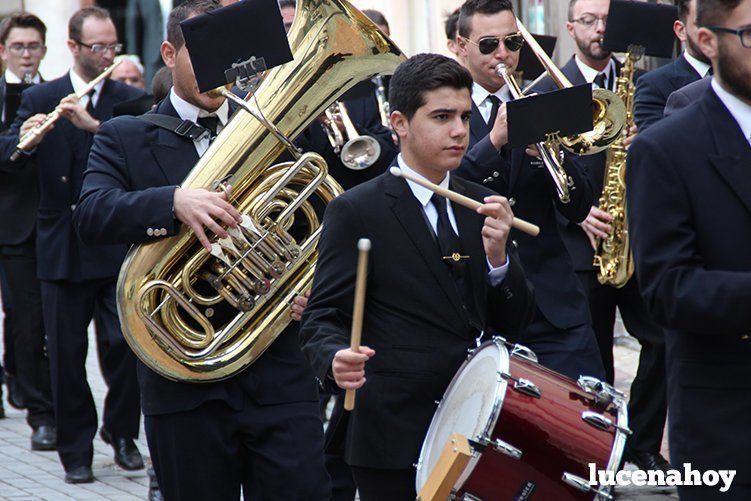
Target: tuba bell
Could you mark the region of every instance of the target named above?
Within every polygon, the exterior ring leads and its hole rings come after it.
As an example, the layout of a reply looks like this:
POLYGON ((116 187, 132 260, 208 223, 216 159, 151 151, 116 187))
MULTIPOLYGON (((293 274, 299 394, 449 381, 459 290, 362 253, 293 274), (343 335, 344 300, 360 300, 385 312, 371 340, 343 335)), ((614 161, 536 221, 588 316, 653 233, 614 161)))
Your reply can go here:
POLYGON ((294 60, 267 72, 252 97, 237 112, 184 180, 182 187, 220 189, 232 185, 230 201, 243 216, 242 221, 226 240, 213 236, 211 253, 202 247, 191 230, 185 227, 174 237, 135 246, 128 252, 117 282, 117 305, 124 337, 139 359, 163 377, 177 381, 208 382, 228 378, 252 364, 289 324, 292 298, 311 287, 317 254, 316 247, 322 225, 313 206, 326 204, 343 191, 328 173, 326 163, 317 153, 299 154, 286 138, 293 138, 347 90, 360 81, 381 73, 391 73, 404 58, 398 48, 367 18, 345 0, 298 0, 296 16, 289 37, 294 60), (279 157, 288 151, 294 162, 279 162, 279 157))

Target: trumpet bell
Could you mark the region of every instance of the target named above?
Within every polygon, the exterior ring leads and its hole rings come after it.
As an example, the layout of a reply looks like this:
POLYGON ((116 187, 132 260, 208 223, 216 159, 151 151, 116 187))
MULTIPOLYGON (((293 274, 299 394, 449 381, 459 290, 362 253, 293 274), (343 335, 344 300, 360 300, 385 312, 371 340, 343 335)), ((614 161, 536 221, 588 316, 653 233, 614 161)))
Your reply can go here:
POLYGON ((624 131, 626 124, 626 107, 621 98, 613 92, 605 89, 594 89, 592 105, 594 127, 591 131, 576 135, 560 138, 561 146, 572 153, 579 155, 589 155, 598 153, 607 149, 624 131))
POLYGON ((343 164, 348 168, 352 170, 363 170, 373 165, 379 157, 381 152, 381 145, 374 137, 362 135, 348 141, 342 148, 340 156, 343 164))

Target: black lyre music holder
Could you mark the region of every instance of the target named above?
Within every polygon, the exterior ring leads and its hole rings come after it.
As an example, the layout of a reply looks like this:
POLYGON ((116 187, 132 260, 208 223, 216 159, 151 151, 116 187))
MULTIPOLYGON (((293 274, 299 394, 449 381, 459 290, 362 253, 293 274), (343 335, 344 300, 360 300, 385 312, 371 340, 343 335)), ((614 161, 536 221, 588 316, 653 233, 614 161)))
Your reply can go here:
POLYGON ((637 55, 643 55, 667 58, 672 57, 675 40, 673 29, 674 22, 678 19, 677 9, 674 5, 656 4, 623 0, 612 0, 610 6, 606 28, 603 41, 603 48, 615 52, 630 52, 637 55))

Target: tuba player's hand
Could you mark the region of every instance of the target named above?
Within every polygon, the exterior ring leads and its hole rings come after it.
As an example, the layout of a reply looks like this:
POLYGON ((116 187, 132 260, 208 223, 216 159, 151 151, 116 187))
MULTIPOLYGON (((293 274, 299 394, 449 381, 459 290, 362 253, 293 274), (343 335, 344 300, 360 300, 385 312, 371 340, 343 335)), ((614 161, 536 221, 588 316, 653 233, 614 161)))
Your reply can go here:
POLYGON ((210 252, 211 244, 206 234, 207 228, 220 238, 226 238, 228 235, 225 229, 219 224, 221 222, 235 229, 243 216, 227 200, 227 194, 201 189, 187 189, 178 187, 174 192, 173 205, 175 217, 192 229, 203 246, 210 252))

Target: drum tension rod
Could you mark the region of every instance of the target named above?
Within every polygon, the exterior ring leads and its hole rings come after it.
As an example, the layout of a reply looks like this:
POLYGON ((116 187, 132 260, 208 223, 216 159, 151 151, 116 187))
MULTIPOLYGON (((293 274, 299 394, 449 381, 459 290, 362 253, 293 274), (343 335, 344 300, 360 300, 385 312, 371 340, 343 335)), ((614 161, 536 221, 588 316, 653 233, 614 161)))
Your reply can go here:
POLYGON ((597 500, 605 500, 612 501, 613 497, 607 488, 597 488, 590 485, 588 481, 580 477, 567 472, 564 472, 562 476, 562 481, 567 484, 583 492, 591 492, 597 495, 597 500))
POLYGON ((468 439, 470 446, 475 450, 481 453, 483 453, 487 447, 491 447, 498 452, 502 453, 514 459, 521 459, 522 455, 522 451, 510 444, 500 439, 490 440, 487 436, 478 435, 477 440, 468 439))
POLYGON ((631 435, 632 431, 628 428, 620 426, 604 415, 590 411, 584 411, 581 416, 583 420, 592 426, 606 432, 611 428, 613 428, 627 435, 631 435))
POLYGON ((518 392, 539 399, 542 395, 541 389, 533 382, 524 378, 516 378, 507 373, 498 371, 498 375, 504 380, 510 380, 514 382, 513 389, 518 392))

